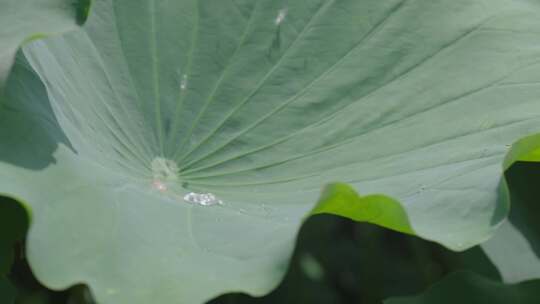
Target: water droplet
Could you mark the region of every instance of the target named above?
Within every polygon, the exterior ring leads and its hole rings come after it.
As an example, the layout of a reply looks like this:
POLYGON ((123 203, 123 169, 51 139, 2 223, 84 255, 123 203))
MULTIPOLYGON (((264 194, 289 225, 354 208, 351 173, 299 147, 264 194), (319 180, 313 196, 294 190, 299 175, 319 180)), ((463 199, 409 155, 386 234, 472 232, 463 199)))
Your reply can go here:
POLYGON ((279 26, 284 20, 286 18, 287 14, 287 9, 285 8, 280 10, 279 10, 278 14, 275 20, 275 24, 279 26))
POLYGON ((183 74, 180 82, 180 89, 183 90, 187 89, 188 81, 188 76, 185 74, 183 74))
POLYGON ((271 215, 272 211, 272 209, 265 204, 262 204, 262 208, 264 213, 265 214, 263 215, 267 217, 271 215))
POLYGON ((159 191, 163 192, 167 190, 167 185, 162 182, 163 181, 158 180, 154 180, 152 183, 153 188, 154 188, 159 191))
POLYGON ((218 205, 222 205, 223 203, 222 201, 217 198, 214 194, 210 193, 200 193, 190 192, 183 197, 184 200, 189 203, 196 204, 204 206, 218 205))

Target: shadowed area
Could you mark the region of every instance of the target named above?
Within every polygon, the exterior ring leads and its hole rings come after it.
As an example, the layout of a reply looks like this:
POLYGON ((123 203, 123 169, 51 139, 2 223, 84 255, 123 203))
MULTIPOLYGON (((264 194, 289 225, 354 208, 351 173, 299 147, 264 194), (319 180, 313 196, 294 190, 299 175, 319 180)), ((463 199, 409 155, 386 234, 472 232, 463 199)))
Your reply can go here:
POLYGON ((287 275, 278 288, 265 297, 255 298, 239 294, 224 295, 213 300, 208 304, 271 304, 275 303, 346 304, 352 303, 365 304, 381 304, 383 299, 396 296, 412 295, 420 292, 450 273, 457 270, 471 270, 485 277, 495 280, 499 279, 499 275, 495 267, 490 262, 480 248, 476 247, 462 253, 454 253, 437 244, 369 224, 362 224, 334 216, 318 215, 309 219, 301 229, 287 275))
POLYGON ((0 303, 12 304, 16 296, 16 289, 12 283, 12 276, 18 273, 12 271, 12 263, 19 259, 20 251, 15 249, 21 248, 29 223, 29 215, 22 205, 15 201, 6 197, 0 196, 0 303))
POLYGON ((8 82, 8 89, 6 93, 7 100, 0 104, 0 138, 2 138, 0 153, 0 162, 33 170, 41 170, 52 164, 56 163, 54 153, 59 144, 71 147, 61 128, 52 109, 45 87, 39 78, 29 65, 20 51, 8 82))

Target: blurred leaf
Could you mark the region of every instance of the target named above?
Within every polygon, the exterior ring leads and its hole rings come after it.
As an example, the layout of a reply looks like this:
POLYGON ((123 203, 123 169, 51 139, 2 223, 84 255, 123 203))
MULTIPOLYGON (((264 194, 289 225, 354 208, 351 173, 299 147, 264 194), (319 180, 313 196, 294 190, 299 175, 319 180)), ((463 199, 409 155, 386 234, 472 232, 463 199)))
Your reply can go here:
POLYGON ((14 258, 14 247, 15 243, 22 240, 25 236, 29 221, 27 211, 17 202, 8 198, 0 196, 0 303, 5 304, 12 304, 15 298, 15 289, 8 279, 8 275, 10 272, 14 258))
POLYGON ((25 237, 29 222, 29 215, 26 209, 18 202, 12 199, 0 196, 0 244, 5 244, 11 246, 17 241, 21 241, 25 237))
POLYGON ((83 286, 81 285, 71 289, 70 295, 68 299, 66 304, 96 304, 90 291, 87 286, 83 286))
POLYGON ((0 275, 0 303, 5 304, 10 304, 14 303, 15 297, 15 290, 13 287, 6 278, 0 275))
POLYGON ((506 285, 470 272, 459 272, 450 275, 441 281, 435 284, 422 294, 417 296, 390 299, 383 302, 386 304, 455 304, 459 303, 484 304, 538 304, 540 300, 540 280, 536 280, 515 285, 506 285))

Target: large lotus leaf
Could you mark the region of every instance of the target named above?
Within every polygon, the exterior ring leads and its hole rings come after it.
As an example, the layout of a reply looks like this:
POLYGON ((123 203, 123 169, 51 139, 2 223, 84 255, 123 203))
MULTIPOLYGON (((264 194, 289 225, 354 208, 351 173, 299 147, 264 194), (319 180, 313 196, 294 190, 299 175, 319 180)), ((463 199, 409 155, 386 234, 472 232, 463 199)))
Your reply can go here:
POLYGON ((533 1, 429 1, 225 0, 181 1, 97 1, 84 31, 33 43, 24 49, 27 57, 47 88, 48 101, 38 80, 22 64, 9 90, 13 101, 0 111, 0 190, 29 203, 34 215, 28 242, 29 259, 37 276, 51 288, 63 288, 78 282, 89 283, 99 303, 197 303, 227 291, 242 291, 259 296, 275 286, 285 271, 297 229, 328 182, 344 181, 361 194, 351 203, 370 206, 368 214, 346 214, 341 211, 362 212, 355 208, 333 209, 325 197, 323 210, 407 231, 456 249, 464 249, 487 239, 506 214, 508 206, 502 179, 503 161, 509 147, 518 138, 540 131, 540 65, 540 4, 533 1), (395 210, 399 201, 409 220, 383 214, 385 210, 395 210), (369 198, 384 198, 381 208, 369 198))
POLYGON ((449 276, 433 286, 421 295, 409 297, 397 298, 384 301, 385 304, 450 304, 459 303, 490 304, 506 304, 510 303, 531 304, 538 303, 539 296, 540 280, 536 280, 519 284, 511 285, 506 285, 470 272, 459 272, 449 276))
POLYGON ((18 48, 23 42, 48 35, 61 33, 75 28, 85 20, 88 10, 90 4, 90 0, 0 0, 0 94, 2 93, 5 82, 8 76, 13 63, 18 48))

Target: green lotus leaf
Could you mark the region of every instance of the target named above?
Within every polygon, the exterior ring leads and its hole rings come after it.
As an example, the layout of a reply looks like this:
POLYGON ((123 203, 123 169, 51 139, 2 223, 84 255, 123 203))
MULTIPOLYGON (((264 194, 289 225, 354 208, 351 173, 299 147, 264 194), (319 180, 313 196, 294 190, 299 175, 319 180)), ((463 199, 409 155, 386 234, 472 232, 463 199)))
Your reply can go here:
POLYGON ((255 295, 265 294, 283 278, 298 229, 328 183, 341 182, 349 185, 324 196, 316 209, 363 220, 439 242, 452 249, 464 250, 489 238, 508 212, 508 200, 503 176, 504 160, 513 141, 540 131, 540 32, 540 4, 530 1, 447 1, 207 0, 197 1, 98 0, 83 30, 33 43, 23 49, 29 64, 18 64, 8 92, 11 100, 0 112, 0 191, 28 202, 34 216, 28 239, 28 254, 33 271, 49 288, 62 289, 79 282, 89 284, 98 303, 199 303, 225 292, 240 291, 255 295), (342 199, 353 196, 350 209, 342 199))
POLYGON ((332 214, 349 218, 359 222, 366 222, 376 224, 380 226, 392 229, 403 233, 414 234, 405 211, 399 202, 383 195, 372 195, 364 197, 358 195, 353 188, 345 184, 332 184, 327 187, 323 193, 316 207, 311 211, 310 215, 323 214, 332 214))
POLYGON ((400 298, 396 298, 384 301, 385 304, 449 304, 460 303, 491 304, 505 304, 510 303, 531 304, 538 303, 538 290, 540 287, 540 280, 536 280, 514 285, 506 285, 501 283, 481 276, 471 272, 458 272, 450 275, 441 281, 435 284, 423 294, 417 296, 400 298))
MULTIPOLYGON (((514 144, 510 152, 507 156, 505 160, 505 169, 510 169, 511 166, 517 162, 540 162, 540 134, 536 134, 534 135, 528 136, 520 140, 514 144)), ((519 176, 515 178, 520 178, 519 176)))
POLYGON ((86 18, 90 4, 90 0, 2 0, 0 3, 0 96, 3 92, 5 83, 10 71, 15 58, 15 55, 19 47, 23 42, 46 36, 52 34, 58 34, 76 28, 78 24, 82 24, 86 18))

